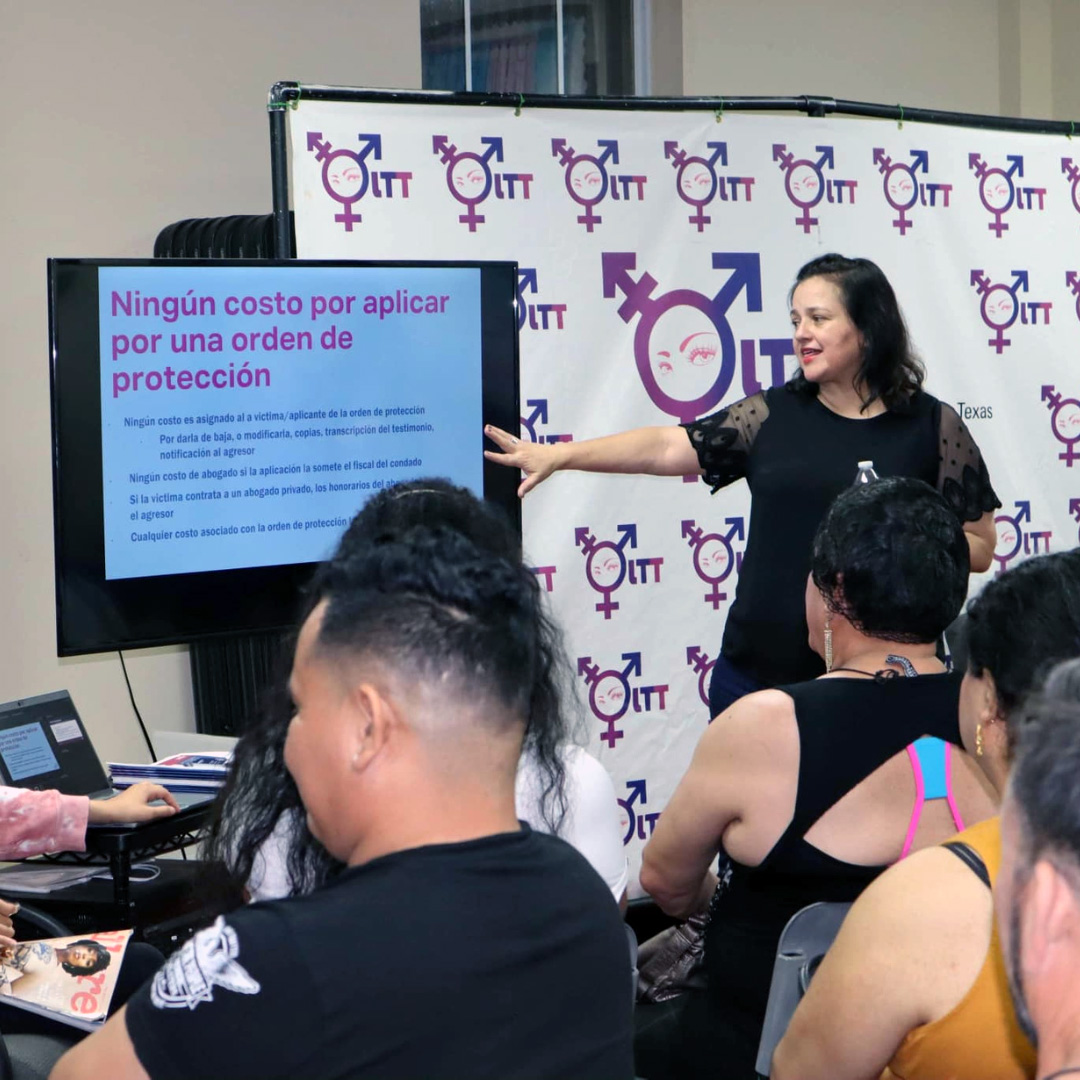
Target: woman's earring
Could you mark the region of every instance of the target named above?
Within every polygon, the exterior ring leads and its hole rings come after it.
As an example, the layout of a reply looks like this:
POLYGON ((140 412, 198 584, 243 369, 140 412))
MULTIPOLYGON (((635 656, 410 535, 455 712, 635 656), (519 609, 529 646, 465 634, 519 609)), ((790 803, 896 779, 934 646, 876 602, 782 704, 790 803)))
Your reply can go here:
POLYGON ((982 728, 981 722, 977 722, 975 733, 975 752, 977 757, 983 756, 984 750, 982 728))
POLYGON ((830 622, 826 621, 824 629, 824 647, 826 672, 831 672, 833 665, 833 651, 832 628, 830 622))

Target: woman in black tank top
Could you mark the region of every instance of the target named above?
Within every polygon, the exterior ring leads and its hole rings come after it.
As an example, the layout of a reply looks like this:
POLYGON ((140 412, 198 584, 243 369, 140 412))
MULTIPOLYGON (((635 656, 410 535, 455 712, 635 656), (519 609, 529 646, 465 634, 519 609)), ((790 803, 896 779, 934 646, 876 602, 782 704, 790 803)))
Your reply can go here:
MULTIPOLYGON (((920 480, 888 478, 846 491, 832 505, 816 535, 806 599, 810 644, 832 670, 818 679, 748 695, 720 716, 703 735, 692 762, 644 850, 641 883, 668 913, 682 917, 711 903, 705 950, 708 991, 688 995, 661 1014, 640 1009, 636 1069, 642 1077, 752 1077, 778 937, 790 915, 814 901, 849 901, 902 852, 911 804, 911 774, 882 768, 916 739, 927 734, 960 744, 957 708, 960 677, 947 673, 935 654, 935 642, 958 612, 967 592, 969 549, 959 522, 940 495, 920 480), (718 852, 725 869, 720 887, 710 867, 718 852)), ((976 786, 963 813, 973 821, 993 813, 993 803, 976 786)), ((954 829, 939 835, 920 835, 923 843, 939 842, 954 829)))

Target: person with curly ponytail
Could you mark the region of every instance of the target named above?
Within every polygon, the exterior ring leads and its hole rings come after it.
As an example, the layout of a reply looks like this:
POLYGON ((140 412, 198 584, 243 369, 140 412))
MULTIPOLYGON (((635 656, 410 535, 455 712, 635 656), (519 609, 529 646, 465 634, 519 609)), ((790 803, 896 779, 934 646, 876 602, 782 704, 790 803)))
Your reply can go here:
MULTIPOLYGON (((337 875, 341 867, 311 834, 303 815, 298 791, 284 764, 283 747, 292 711, 284 671, 268 692, 263 719, 240 739, 204 857, 224 864, 237 890, 245 890, 250 899, 272 899, 311 891, 337 875)), ((516 788, 518 815, 539 830, 563 837, 587 857, 620 901, 624 901, 628 876, 613 785, 603 766, 581 748, 564 707, 574 699, 560 633, 545 608, 539 611, 538 655, 516 788)), ((335 565, 374 544, 421 524, 437 525, 465 536, 492 556, 521 561, 520 540, 499 510, 442 479, 424 479, 400 484, 376 494, 353 519, 330 562, 317 571, 309 589, 304 617, 314 608, 335 565)))

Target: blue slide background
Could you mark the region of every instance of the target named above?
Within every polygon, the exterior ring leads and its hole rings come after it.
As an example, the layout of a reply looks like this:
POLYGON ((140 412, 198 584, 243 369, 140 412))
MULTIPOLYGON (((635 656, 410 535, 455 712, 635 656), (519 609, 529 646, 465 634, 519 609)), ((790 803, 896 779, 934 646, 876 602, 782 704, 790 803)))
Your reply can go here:
POLYGON ((262 267, 164 267, 99 268, 102 434, 106 577, 111 579, 315 561, 326 557, 358 508, 382 485, 425 475, 443 475, 482 494, 480 270, 472 268, 262 267), (239 371, 244 362, 269 372, 269 386, 166 389, 165 367, 178 371, 239 371), (181 315, 170 323, 163 316, 114 313, 113 295, 130 292, 141 297, 182 297, 188 311, 199 297, 214 297, 215 315, 181 315), (449 296, 441 313, 363 314, 364 297, 395 296, 400 289, 415 297, 449 296), (272 296, 300 297, 301 314, 225 315, 226 297, 272 296), (314 348, 294 351, 232 348, 234 334, 264 333, 310 331, 314 348), (222 334, 222 352, 174 351, 188 334, 222 334), (357 297, 350 313, 312 315, 312 297, 357 297), (432 431, 326 435, 326 428, 384 427, 431 424, 432 431), (354 335, 349 349, 321 347, 320 338, 333 327, 354 335), (290 432, 290 438, 243 438, 257 431, 290 432), (422 413, 385 416, 374 410, 423 409, 422 413), (325 419, 287 418, 303 412, 328 414, 325 419), (331 490, 346 483, 368 485, 355 490, 331 490), (160 333, 156 348, 135 352, 160 333), (287 419, 255 420, 269 411, 287 419), (310 493, 285 493, 289 487, 311 488, 310 493), (262 474, 275 467, 288 473, 262 474), (371 415, 349 416, 362 408, 371 415))

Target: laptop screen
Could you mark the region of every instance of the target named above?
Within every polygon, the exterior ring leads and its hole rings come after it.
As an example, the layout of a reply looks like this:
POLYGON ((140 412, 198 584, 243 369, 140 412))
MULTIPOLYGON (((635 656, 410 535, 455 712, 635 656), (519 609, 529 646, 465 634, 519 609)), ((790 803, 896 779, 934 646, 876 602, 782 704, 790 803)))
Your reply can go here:
POLYGON ((68 692, 60 691, 0 705, 0 776, 6 785, 40 790, 54 788, 68 795, 90 795, 109 788, 109 782, 68 692))

